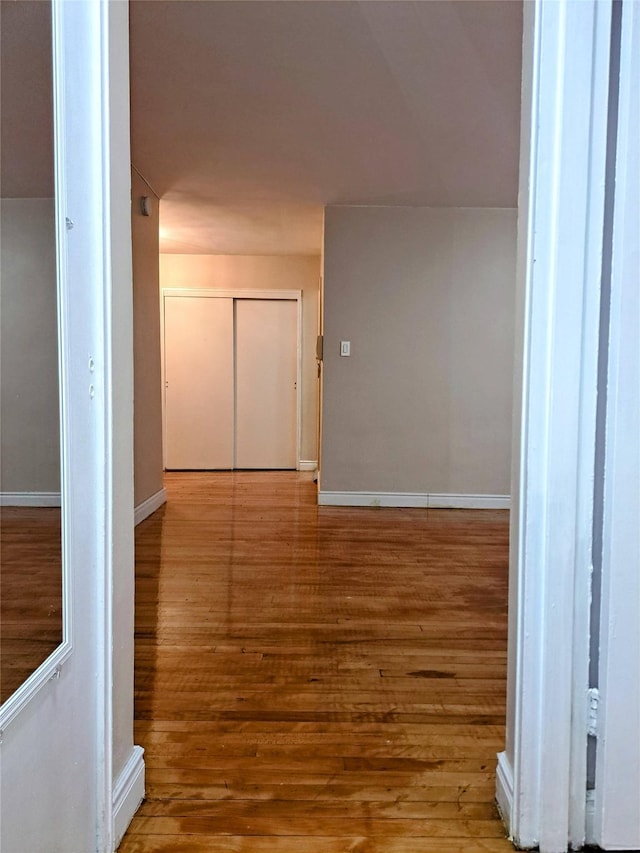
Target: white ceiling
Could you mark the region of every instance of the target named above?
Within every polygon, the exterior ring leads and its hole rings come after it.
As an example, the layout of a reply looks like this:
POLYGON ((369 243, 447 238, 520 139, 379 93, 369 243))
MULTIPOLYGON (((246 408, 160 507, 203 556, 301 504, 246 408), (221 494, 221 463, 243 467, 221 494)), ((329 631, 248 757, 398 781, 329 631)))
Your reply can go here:
POLYGON ((316 253, 320 250, 322 205, 333 204, 515 207, 518 163, 522 7, 519 0, 297 0, 200 0, 194 1, 132 0, 131 12, 132 157, 135 164, 161 198, 161 250, 170 252, 217 253, 316 253))
MULTIPOLYGON (((321 244, 322 208, 326 204, 466 206, 515 206, 517 190, 522 6, 518 0, 180 0, 133 0, 130 5, 131 37, 132 159, 161 199, 161 250, 170 252, 284 254, 317 254, 321 244)), ((8 197, 52 195, 50 29, 49 2, 2 0, 2 194, 8 197)))

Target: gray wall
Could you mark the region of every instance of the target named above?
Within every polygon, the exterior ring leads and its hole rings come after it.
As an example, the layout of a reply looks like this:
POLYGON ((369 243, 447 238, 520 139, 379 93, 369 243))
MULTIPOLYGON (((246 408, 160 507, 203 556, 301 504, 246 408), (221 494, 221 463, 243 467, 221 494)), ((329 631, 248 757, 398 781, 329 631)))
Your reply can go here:
POLYGON ((60 492, 60 478, 57 324, 57 303, 54 201, 49 198, 1 199, 0 331, 1 397, 0 401, 1 429, 0 490, 4 492, 60 492))
POLYGON ((159 299, 159 202, 144 180, 133 169, 132 174, 132 233, 134 340, 134 486, 136 506, 159 491, 163 484, 160 316, 159 299), (141 214, 140 201, 143 195, 151 198, 151 215, 147 217, 141 214))
POLYGON ((261 289, 302 290, 302 387, 301 460, 317 461, 317 420, 318 392, 317 369, 315 357, 318 322, 318 297, 320 270, 320 258, 316 256, 267 256, 162 254, 160 258, 160 284, 162 288, 261 289))
POLYGON ((516 211, 508 209, 450 209, 367 207, 328 207, 325 216, 324 272, 324 366, 321 491, 364 491, 508 495, 510 466, 516 239, 516 211), (339 355, 341 339, 351 341, 351 357, 344 358, 339 355))

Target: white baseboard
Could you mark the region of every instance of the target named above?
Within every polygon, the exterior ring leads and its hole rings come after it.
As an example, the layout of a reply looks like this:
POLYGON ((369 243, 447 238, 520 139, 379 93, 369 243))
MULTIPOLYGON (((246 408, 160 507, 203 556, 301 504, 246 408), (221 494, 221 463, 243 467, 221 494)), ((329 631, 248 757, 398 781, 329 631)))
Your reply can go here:
POLYGON ((114 851, 118 847, 134 815, 144 798, 145 790, 145 766, 143 758, 144 749, 139 746, 134 746, 127 762, 115 782, 113 794, 113 835, 114 851))
POLYGON ((510 498, 506 495, 474 495, 452 494, 384 492, 320 491, 318 495, 318 505, 333 506, 388 507, 441 508, 489 509, 508 509, 510 505, 510 498))
POLYGON ((0 492, 0 506, 31 507, 61 507, 61 497, 60 492, 0 492))
POLYGON ((475 494, 477 495, 453 494, 439 494, 435 493, 429 495, 429 508, 453 508, 476 509, 510 509, 510 495, 475 494))
POLYGON ((300 460, 298 464, 298 471, 306 471, 315 472, 317 469, 317 461, 313 460, 300 460))
POLYGON ((167 501, 167 497, 165 488, 162 488, 137 506, 135 507, 134 516, 134 522, 136 526, 148 517, 167 501))
POLYGON ((321 490, 318 494, 318 504, 329 506, 378 507, 405 507, 428 508, 429 494, 405 493, 362 492, 340 491, 331 492, 321 490))
POLYGON ((509 837, 511 837, 511 826, 513 803, 513 774, 511 766, 505 751, 498 753, 498 762, 496 774, 496 799, 500 813, 505 824, 509 837))

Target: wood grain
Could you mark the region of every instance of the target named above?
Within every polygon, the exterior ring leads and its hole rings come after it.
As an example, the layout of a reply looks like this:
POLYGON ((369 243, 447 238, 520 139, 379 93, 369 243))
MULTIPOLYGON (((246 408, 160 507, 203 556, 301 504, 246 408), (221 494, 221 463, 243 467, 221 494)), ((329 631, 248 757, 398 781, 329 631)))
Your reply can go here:
POLYGON ((55 649, 62 640, 62 575, 60 510, 55 508, 2 507, 0 511, 0 703, 4 702, 55 649))
POLYGON ((267 852, 272 853, 473 853, 512 850, 494 806, 496 752, 504 745, 508 514, 500 511, 317 508, 311 475, 282 472, 173 473, 166 478, 169 503, 137 528, 136 673, 136 741, 146 748, 147 798, 119 847, 121 853, 267 852))

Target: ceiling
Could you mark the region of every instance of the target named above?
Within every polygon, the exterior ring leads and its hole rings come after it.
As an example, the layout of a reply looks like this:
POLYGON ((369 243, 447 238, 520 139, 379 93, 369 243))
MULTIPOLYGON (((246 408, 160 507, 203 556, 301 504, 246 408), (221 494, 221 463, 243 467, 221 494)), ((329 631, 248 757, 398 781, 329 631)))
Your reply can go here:
POLYGON ((161 199, 161 250, 170 252, 283 254, 319 252, 323 206, 327 204, 512 207, 516 205, 519 139, 522 8, 520 0, 297 0, 171 0, 133 0, 130 7, 131 49, 132 159, 161 199))
MULTIPOLYGON (((169 253, 316 254, 320 249, 324 204, 515 207, 518 169, 522 6, 518 0, 173 0, 134 0, 130 3, 132 160, 161 199, 161 250, 169 253)), ((50 28, 50 5, 40 0, 2 0, 2 176, 2 196, 48 196, 52 195, 50 28)))

